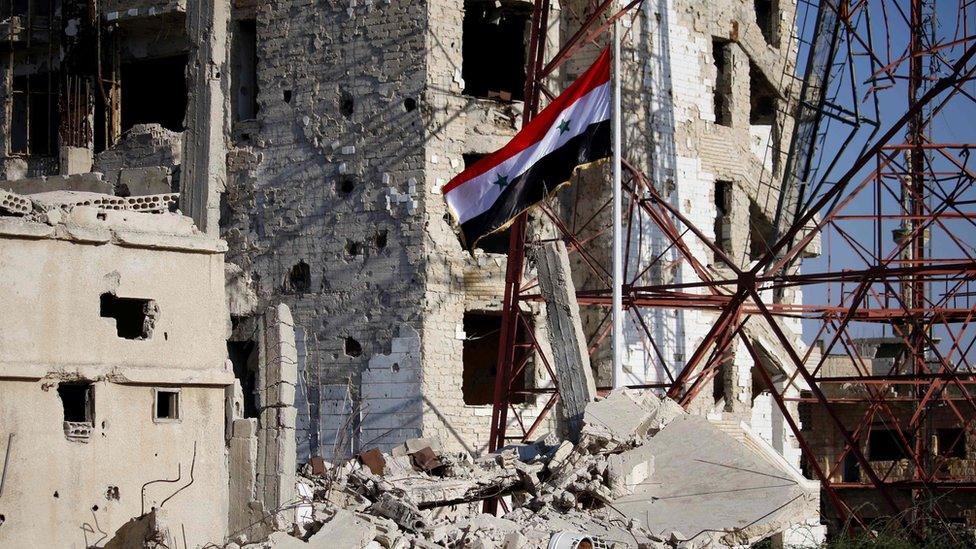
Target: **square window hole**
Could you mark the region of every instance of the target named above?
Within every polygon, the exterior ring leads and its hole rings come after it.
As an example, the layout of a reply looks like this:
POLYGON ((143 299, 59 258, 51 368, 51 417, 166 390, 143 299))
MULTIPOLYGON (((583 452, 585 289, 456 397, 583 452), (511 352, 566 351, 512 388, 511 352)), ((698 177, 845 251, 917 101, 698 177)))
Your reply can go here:
POLYGON ((154 420, 171 421, 175 421, 180 419, 180 394, 178 390, 155 389, 154 420))
POLYGON ((154 300, 137 298, 122 298, 110 293, 105 293, 100 296, 100 316, 104 318, 113 318, 116 322, 116 329, 118 337, 126 339, 138 340, 151 338, 158 311, 154 300))

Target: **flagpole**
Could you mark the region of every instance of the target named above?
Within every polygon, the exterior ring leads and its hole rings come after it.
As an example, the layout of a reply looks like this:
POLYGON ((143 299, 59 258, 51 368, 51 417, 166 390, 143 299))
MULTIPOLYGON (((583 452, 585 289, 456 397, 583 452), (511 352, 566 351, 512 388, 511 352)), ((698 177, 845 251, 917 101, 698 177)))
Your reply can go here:
POLYGON ((613 217, 612 313, 613 387, 620 387, 625 385, 622 361, 624 340, 623 339, 623 287, 623 274, 622 195, 621 173, 622 169, 621 99, 620 40, 619 21, 613 23, 613 52, 612 56, 613 68, 612 134, 613 164, 612 213, 613 217))

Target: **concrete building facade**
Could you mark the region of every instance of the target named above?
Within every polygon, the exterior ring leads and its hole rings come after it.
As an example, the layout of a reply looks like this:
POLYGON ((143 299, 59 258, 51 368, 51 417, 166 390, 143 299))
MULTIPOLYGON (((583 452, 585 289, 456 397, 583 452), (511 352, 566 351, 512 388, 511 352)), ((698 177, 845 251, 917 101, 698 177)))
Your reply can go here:
POLYGON ((48 211, 44 220, 0 215, 0 266, 4 280, 0 294, 6 313, 0 316, 0 422, 3 488, 0 498, 0 546, 97 547, 131 519, 160 506, 185 527, 188 540, 201 544, 224 537, 227 527, 227 467, 224 425, 226 390, 235 380, 226 358, 226 304, 224 292, 223 243, 196 231, 189 219, 176 214, 107 209, 92 204, 93 196, 121 202, 121 198, 89 195, 48 211))
MULTIPOLYGON (((494 361, 490 340, 498 335, 505 260, 505 241, 488 243, 471 258, 462 251, 438 189, 467 164, 502 145, 519 127, 530 2, 431 1, 422 3, 374 3, 340 7, 323 2, 302 10, 292 3, 237 8, 232 15, 232 42, 254 49, 230 54, 235 59, 254 59, 254 74, 241 79, 256 84, 256 102, 239 112, 255 112, 254 119, 233 118, 223 232, 231 246, 230 258, 255 278, 260 300, 282 299, 291 306, 305 339, 304 376, 310 393, 305 437, 322 455, 357 451, 421 435, 476 452, 486 448, 494 361), (479 57, 489 43, 510 54, 479 57)), ((697 225, 712 231, 741 266, 760 252, 774 212, 791 123, 786 115, 796 51, 793 3, 728 1, 704 6, 694 2, 648 2, 625 23, 626 152, 697 225)), ((723 376, 729 391, 698 410, 751 424, 797 464, 798 453, 769 398, 752 393, 751 362, 742 348, 723 376)), ((707 314, 654 312, 655 333, 677 370, 711 323, 707 314)), ((553 8, 547 41, 554 48, 577 28, 586 2, 563 2, 553 8)), ((634 338, 628 363, 634 383, 662 380, 660 366, 651 366, 645 348, 634 338)), ((553 90, 566 86, 593 58, 585 51, 550 79, 553 90)), ((649 233, 643 257, 658 255, 668 244, 660 234, 649 233)), ((656 280, 692 280, 689 266, 679 264, 674 272, 652 273, 656 280)), ((605 361, 594 360, 600 386, 610 385, 605 361)), ((531 367, 527 385, 543 386, 549 380, 531 367)), ((529 401, 518 406, 530 420, 541 404, 529 401)), ((692 250, 706 264, 717 264, 703 245, 692 250)), ((538 310, 535 325, 542 341, 543 312, 538 310)))

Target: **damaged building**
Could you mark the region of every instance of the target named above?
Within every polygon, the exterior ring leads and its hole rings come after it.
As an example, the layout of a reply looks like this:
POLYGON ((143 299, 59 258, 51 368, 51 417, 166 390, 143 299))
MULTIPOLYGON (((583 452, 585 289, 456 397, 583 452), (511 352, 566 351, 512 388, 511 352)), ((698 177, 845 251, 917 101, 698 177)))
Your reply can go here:
MULTIPOLYGON (((639 516, 652 498, 679 492, 642 492, 675 464, 651 461, 678 459, 669 443, 695 432, 717 437, 702 451, 716 456, 723 444, 737 447, 737 464, 786 478, 788 488, 757 486, 762 499, 784 504, 750 516, 735 514, 739 500, 690 501, 718 514, 701 518, 723 534, 695 542, 740 546, 773 536, 784 546, 818 544, 819 493, 797 474, 801 455, 789 428, 757 377, 761 367, 779 383, 790 376, 789 361, 767 327, 745 325, 763 360, 739 348, 671 430, 638 426, 642 440, 572 449, 548 438, 533 455, 487 454, 501 333, 508 233, 491 236, 471 256, 462 249, 440 190, 455 174, 506 143, 521 127, 533 3, 521 0, 332 1, 174 0, 8 0, 0 3, 7 70, 0 72, 0 194, 0 269, 9 271, 0 322, 0 447, 6 451, 0 495, 0 543, 27 540, 39 510, 49 510, 51 546, 105 545, 126 525, 137 535, 162 523, 185 526, 189 546, 282 537, 283 524, 317 524, 324 537, 340 518, 361 526, 363 545, 403 528, 420 540, 434 530, 402 524, 408 512, 450 507, 423 520, 448 520, 438 543, 459 543, 457 520, 495 492, 466 492, 482 477, 512 505, 552 506, 580 515, 611 501, 639 516), (457 490, 448 498, 417 490, 384 507, 387 469, 343 460, 371 452, 404 477, 431 477, 415 455, 428 449, 465 480, 450 488, 432 481, 430 492, 457 490), (322 490, 339 490, 350 500, 341 511, 293 507, 296 498, 321 501, 322 490), (640 472, 622 489, 609 480, 609 463, 631 459, 640 472), (51 468, 41 481, 27 471, 39 447, 51 468), (593 478, 570 478, 565 459, 588 472, 593 478), (130 523, 152 511, 160 520, 130 523), (296 462, 308 469, 296 485, 296 462), (406 452, 403 441, 426 440, 406 452), (749 530, 759 514, 770 520, 749 530)), ((797 50, 794 1, 643 2, 624 23, 626 153, 683 212, 712 232, 726 254, 744 266, 767 248, 792 121, 787 114, 797 50)), ((594 389, 660 383, 680 369, 713 320, 708 313, 656 310, 650 318, 667 359, 662 365, 628 331, 623 380, 612 371, 608 341, 591 354, 594 389)), ((531 357, 516 383, 521 420, 532 421, 548 412, 540 393, 555 382, 531 357)), ((634 531, 654 542, 678 544, 700 523, 624 525, 602 516, 605 537, 626 544, 634 531)), ((587 1, 551 3, 546 42, 560 45, 580 26, 587 1)), ((546 82, 561 90, 586 68, 599 50, 590 44, 546 82)), ((608 171, 596 165, 573 180, 580 191, 605 196, 608 171)), ((546 308, 538 305, 517 338, 550 341, 546 308)), ((649 257, 667 253, 668 242, 650 230, 634 253, 649 257)), ((648 280, 690 280, 690 266, 648 272, 648 280)), ((545 533, 583 528, 578 520, 556 529, 526 512, 523 519, 545 533)), ((523 522, 491 526, 502 543, 523 522)), ((691 251, 717 272, 722 269, 704 246, 691 251)), ((581 316, 587 338, 599 328, 591 310, 581 316)), ((797 304, 803 296, 787 290, 769 299, 797 304)), ((799 343, 800 323, 785 320, 781 326, 799 343)), ((562 429, 551 414, 542 423, 541 434, 562 429)), ((590 283, 574 266, 573 283, 582 290, 590 283)), ((594 254, 607 259, 605 241, 595 238, 594 254)), ((535 218, 532 231, 546 235, 546 221, 535 218)), ((680 505, 660 517, 681 515, 680 505)))
MULTIPOLYGON (((889 493, 903 504, 917 498, 937 500, 946 523, 970 530, 976 526, 976 498, 971 490, 951 489, 919 495, 911 480, 916 463, 912 455, 918 437, 925 437, 924 463, 932 468, 937 479, 972 478, 976 464, 976 438, 970 422, 958 420, 959 407, 965 400, 964 386, 950 386, 945 400, 951 404, 926 412, 921 431, 909 430, 910 420, 915 411, 915 386, 895 375, 889 383, 880 383, 873 387, 854 384, 850 381, 865 372, 886 376, 906 357, 906 342, 898 336, 854 339, 851 351, 827 355, 822 368, 821 389, 840 403, 836 412, 855 440, 864 457, 882 474, 884 479, 898 487, 889 493), (893 399, 885 408, 871 409, 870 401, 880 392, 888 393, 893 399)), ((860 507, 866 520, 878 521, 889 516, 888 508, 879 493, 872 489, 868 476, 843 439, 828 425, 829 417, 806 390, 801 396, 800 409, 806 439, 815 447, 822 469, 828 472, 833 485, 844 491, 846 498, 860 507)), ((844 526, 834 512, 824 516, 824 522, 837 532, 844 526)), ((965 386, 972 382, 972 374, 961 380, 965 386)), ((811 466, 804 461, 804 471, 811 466)))
POLYGON ((0 545, 14 547, 37 543, 50 547, 99 546, 132 518, 160 506, 184 523, 190 539, 221 539, 227 523, 227 460, 225 454, 225 400, 234 380, 223 343, 227 333, 222 241, 198 232, 188 218, 167 211, 176 196, 158 195, 124 198, 96 193, 53 191, 23 197, 0 190, 0 267, 5 281, 0 292, 7 313, 0 315, 0 423, 3 433, 2 492, 0 496, 0 545))

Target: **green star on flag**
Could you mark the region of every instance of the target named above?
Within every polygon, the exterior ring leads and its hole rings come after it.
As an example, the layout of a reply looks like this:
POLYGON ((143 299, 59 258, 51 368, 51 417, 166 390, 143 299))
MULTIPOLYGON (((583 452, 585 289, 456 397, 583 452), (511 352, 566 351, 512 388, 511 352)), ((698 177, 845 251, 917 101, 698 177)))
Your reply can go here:
POLYGON ((508 182, 508 177, 504 175, 499 174, 493 184, 497 185, 501 187, 507 186, 508 182))
POLYGON ((570 121, 569 119, 565 119, 559 123, 558 127, 560 134, 561 135, 569 131, 570 127, 569 123, 570 121))

